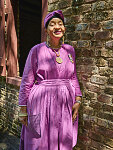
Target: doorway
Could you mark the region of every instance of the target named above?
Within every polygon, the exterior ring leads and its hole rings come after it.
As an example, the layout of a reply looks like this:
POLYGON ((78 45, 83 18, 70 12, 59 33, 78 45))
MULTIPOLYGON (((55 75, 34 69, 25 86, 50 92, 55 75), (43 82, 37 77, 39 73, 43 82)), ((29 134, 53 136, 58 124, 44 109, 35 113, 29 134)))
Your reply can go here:
POLYGON ((42 7, 42 0, 19 0, 19 68, 20 76, 22 76, 26 60, 26 59, 31 48, 35 45, 39 43, 41 43, 41 23, 42 7))

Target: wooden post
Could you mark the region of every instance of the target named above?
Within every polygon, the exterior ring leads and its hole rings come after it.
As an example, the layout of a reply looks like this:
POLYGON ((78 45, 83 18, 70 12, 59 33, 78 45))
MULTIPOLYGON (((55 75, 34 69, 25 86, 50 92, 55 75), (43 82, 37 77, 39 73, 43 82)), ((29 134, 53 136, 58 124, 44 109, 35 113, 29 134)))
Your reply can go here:
POLYGON ((15 28, 15 24, 13 11, 12 7, 11 2, 10 0, 6 0, 6 6, 5 13, 9 14, 8 15, 7 18, 7 76, 12 77, 12 76, 16 76, 17 74, 17 37, 15 28))
POLYGON ((0 0, 0 76, 6 76, 6 72, 5 57, 5 17, 4 4, 4 0, 0 0))

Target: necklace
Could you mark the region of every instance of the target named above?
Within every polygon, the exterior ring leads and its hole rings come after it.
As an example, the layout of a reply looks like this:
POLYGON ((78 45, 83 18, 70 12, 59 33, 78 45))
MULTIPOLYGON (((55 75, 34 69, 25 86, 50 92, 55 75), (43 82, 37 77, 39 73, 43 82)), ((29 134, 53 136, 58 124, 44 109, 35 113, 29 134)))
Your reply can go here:
MULTIPOLYGON (((56 62, 60 64, 63 62, 62 58, 60 56, 60 47, 58 50, 58 55, 57 52, 54 50, 56 49, 51 48, 55 53, 57 57, 56 58, 56 62)), ((49 48, 50 46, 49 44, 49 47, 47 43, 47 45, 49 48)))
POLYGON ((58 51, 59 53, 57 55, 57 53, 53 48, 53 50, 55 53, 57 57, 56 58, 56 62, 60 64, 63 62, 62 58, 60 56, 60 48, 58 51))

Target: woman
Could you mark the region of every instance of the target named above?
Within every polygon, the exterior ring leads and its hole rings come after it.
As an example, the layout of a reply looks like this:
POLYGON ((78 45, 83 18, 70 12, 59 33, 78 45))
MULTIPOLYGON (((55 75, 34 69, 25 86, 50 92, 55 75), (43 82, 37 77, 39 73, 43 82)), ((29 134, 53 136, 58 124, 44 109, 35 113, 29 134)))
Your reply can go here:
POLYGON ((82 96, 76 74, 75 55, 74 49, 71 45, 61 43, 60 41, 64 34, 65 33, 64 18, 61 10, 57 10, 48 14, 45 18, 44 23, 48 37, 47 42, 42 43, 35 46, 31 49, 26 62, 21 83, 19 97, 19 103, 20 109, 19 118, 23 125, 22 129, 21 138, 20 150, 71 150, 76 145, 77 137, 78 120, 78 116, 77 116, 81 101, 81 96, 82 96))

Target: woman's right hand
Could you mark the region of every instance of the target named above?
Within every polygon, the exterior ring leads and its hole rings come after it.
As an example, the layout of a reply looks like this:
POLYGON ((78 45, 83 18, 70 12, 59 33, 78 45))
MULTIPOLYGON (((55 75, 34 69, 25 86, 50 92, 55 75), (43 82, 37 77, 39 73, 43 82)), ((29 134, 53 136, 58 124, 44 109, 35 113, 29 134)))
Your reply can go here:
POLYGON ((28 124, 28 117, 26 116, 23 116, 19 117, 20 122, 24 125, 27 126, 28 124))
POLYGON ((20 106, 19 119, 22 124, 26 126, 28 125, 28 121, 27 110, 27 106, 20 106))

